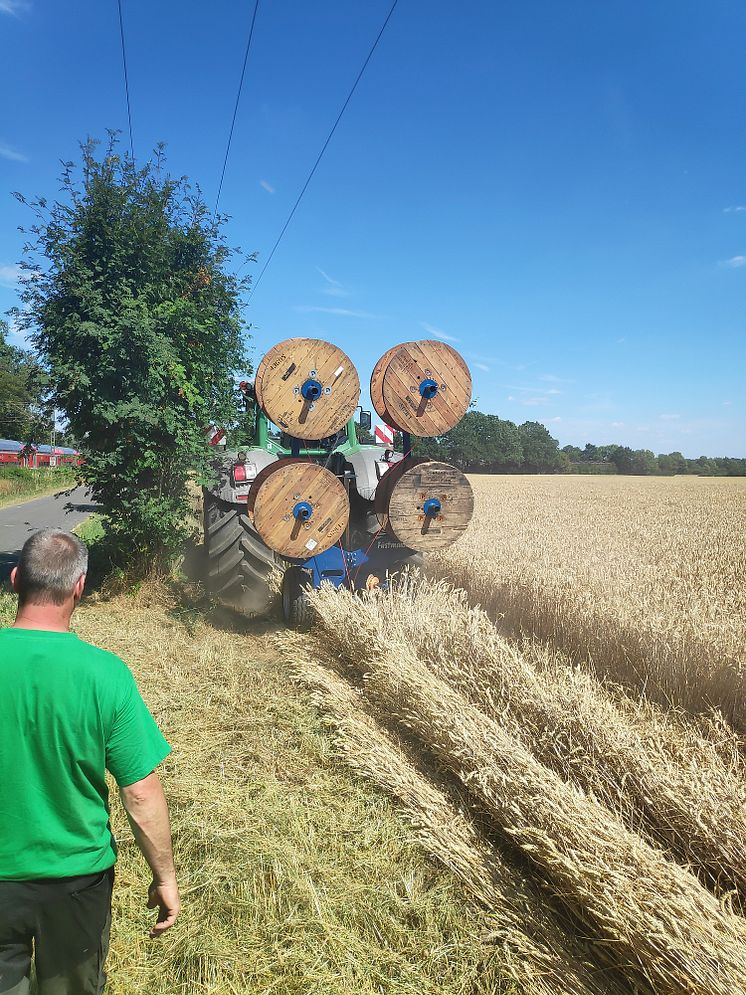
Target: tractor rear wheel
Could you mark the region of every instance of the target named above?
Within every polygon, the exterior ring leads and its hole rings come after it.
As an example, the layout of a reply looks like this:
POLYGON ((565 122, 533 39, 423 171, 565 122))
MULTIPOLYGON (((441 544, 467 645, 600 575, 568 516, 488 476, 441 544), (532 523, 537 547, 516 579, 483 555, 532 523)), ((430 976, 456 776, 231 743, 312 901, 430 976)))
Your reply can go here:
POLYGON ((245 511, 205 490, 204 495, 204 535, 207 587, 220 601, 245 613, 260 614, 267 610, 270 598, 269 582, 275 563, 274 553, 260 539, 245 511))
POLYGON ((310 626, 312 619, 312 612, 308 592, 310 585, 310 577, 308 572, 297 566, 290 566, 284 573, 282 585, 282 608, 284 621, 291 626, 298 629, 306 629, 310 626))

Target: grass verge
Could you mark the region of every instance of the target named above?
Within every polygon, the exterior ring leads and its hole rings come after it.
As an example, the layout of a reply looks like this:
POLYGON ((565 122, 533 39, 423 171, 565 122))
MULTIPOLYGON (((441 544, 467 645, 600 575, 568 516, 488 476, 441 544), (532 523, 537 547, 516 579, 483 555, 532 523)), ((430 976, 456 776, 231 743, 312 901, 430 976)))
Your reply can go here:
POLYGON ((28 469, 21 467, 5 466, 0 468, 0 508, 66 489, 75 483, 75 473, 66 468, 62 467, 51 469, 28 469))

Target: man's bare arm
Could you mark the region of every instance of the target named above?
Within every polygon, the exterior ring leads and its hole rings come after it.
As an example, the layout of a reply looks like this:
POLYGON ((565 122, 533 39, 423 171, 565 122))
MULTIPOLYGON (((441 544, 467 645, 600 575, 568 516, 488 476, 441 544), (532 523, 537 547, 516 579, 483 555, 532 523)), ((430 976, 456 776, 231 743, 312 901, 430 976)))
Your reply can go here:
POLYGON ((180 911, 180 903, 174 864, 167 803, 158 775, 154 772, 143 779, 120 789, 120 796, 125 809, 137 844, 152 872, 153 878, 149 891, 148 908, 159 908, 158 921, 149 935, 155 939, 173 925, 180 911))

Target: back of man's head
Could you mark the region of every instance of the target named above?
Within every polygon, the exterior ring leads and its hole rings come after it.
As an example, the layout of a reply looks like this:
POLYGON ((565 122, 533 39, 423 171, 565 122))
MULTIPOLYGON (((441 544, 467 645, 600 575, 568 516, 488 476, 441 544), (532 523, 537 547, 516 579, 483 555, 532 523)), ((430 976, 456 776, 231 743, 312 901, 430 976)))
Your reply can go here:
POLYGON ((20 606, 29 603, 62 605, 70 598, 78 581, 87 571, 88 552, 86 546, 74 535, 59 529, 42 529, 31 536, 24 545, 18 562, 15 584, 20 606))

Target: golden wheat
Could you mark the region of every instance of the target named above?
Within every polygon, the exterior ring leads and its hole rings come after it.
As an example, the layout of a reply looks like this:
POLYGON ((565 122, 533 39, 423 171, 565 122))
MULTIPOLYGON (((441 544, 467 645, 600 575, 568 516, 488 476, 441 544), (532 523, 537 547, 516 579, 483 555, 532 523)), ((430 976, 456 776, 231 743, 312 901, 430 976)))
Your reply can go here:
POLYGON ((550 642, 579 660, 590 661, 597 673, 640 690, 664 704, 672 703, 696 712, 716 707, 740 730, 746 730, 746 480, 736 478, 555 477, 472 477, 476 500, 476 517, 464 539, 449 551, 428 559, 428 570, 466 590, 472 601, 483 606, 506 634, 524 633, 550 642))
MULTIPOLYGON (((655 991, 723 994, 746 990, 746 926, 739 917, 726 913, 695 878, 626 828, 599 802, 540 763, 511 730, 483 713, 420 661, 411 640, 404 643, 391 633, 389 613, 380 611, 381 597, 356 599, 342 592, 321 591, 314 598, 320 619, 313 635, 315 654, 331 666, 342 667, 364 677, 365 696, 381 711, 413 732, 424 748, 433 752, 491 818, 495 826, 519 847, 569 908, 583 916, 631 978, 655 991)), ((399 610, 411 613, 411 599, 405 592, 399 610)))
POLYGON ((388 593, 381 592, 374 606, 389 637, 408 643, 431 670, 518 737, 542 763, 599 798, 631 828, 666 848, 684 865, 693 867, 721 895, 738 889, 740 902, 746 900, 746 785, 744 767, 733 736, 728 754, 722 755, 726 739, 715 745, 679 717, 648 704, 633 701, 612 686, 605 686, 556 652, 527 641, 516 647, 499 635, 483 611, 470 606, 465 595, 443 583, 409 577, 388 593))
POLYGON ((490 941, 500 945, 507 968, 518 983, 529 986, 533 995, 605 995, 626 990, 606 967, 592 966, 587 946, 570 933, 573 923, 561 923, 547 896, 525 879, 518 867, 503 856, 489 841, 472 818, 457 807, 447 793, 435 786, 415 761, 412 751, 386 733, 366 710, 362 695, 339 675, 304 657, 301 649, 294 672, 314 694, 315 701, 333 718, 339 750, 353 769, 402 802, 426 849, 459 877, 489 912, 490 941))

